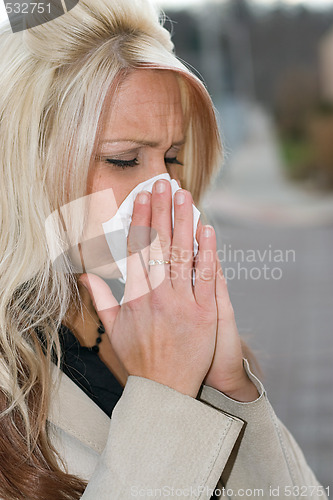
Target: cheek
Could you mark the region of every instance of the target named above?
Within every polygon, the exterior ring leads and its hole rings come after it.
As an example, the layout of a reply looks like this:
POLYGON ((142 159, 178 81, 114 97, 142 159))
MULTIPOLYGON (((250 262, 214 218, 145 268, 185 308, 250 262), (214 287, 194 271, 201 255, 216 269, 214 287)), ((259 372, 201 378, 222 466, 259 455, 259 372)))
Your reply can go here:
POLYGON ((87 195, 89 195, 89 210, 87 222, 85 229, 85 237, 90 238, 95 237, 103 233, 102 224, 113 217, 121 204, 131 191, 142 179, 136 179, 134 175, 129 176, 129 171, 120 171, 122 172, 113 171, 102 166, 97 168, 88 176, 87 191, 87 195))
POLYGON ((118 201, 116 197, 117 187, 111 175, 103 169, 95 168, 88 174, 87 189, 88 200, 89 206, 88 217, 85 228, 84 235, 87 239, 103 234, 102 224, 113 217, 118 207, 118 201))
POLYGON ((100 193, 101 197, 102 195, 101 191, 108 190, 109 198, 111 194, 112 194, 117 206, 118 207, 129 192, 126 186, 127 184, 125 179, 119 179, 115 172, 113 172, 103 167, 97 168, 88 176, 87 189, 87 194, 90 195, 100 193))
POLYGON ((111 186, 110 182, 112 182, 111 176, 105 172, 105 169, 97 166, 90 170, 88 175, 87 186, 87 194, 95 193, 104 189, 110 188, 111 186))

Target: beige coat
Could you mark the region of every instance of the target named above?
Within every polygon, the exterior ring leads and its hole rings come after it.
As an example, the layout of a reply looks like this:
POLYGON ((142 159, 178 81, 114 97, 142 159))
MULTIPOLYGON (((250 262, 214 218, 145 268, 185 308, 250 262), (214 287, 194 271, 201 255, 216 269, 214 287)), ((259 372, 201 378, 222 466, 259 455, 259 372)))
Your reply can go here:
POLYGON ((216 389, 203 385, 196 399, 149 379, 136 376, 129 376, 121 397, 114 409, 111 420, 67 375, 62 374, 59 389, 53 397, 49 418, 52 440, 68 467, 68 471, 90 481, 82 498, 86 500, 166 498, 209 499, 215 489, 220 490, 225 498, 258 497, 266 499, 279 498, 298 498, 297 486, 302 498, 327 499, 325 493, 308 466, 300 449, 288 431, 275 415, 262 384, 251 372, 246 359, 243 366, 258 389, 260 396, 255 402, 243 403, 231 399, 216 389))

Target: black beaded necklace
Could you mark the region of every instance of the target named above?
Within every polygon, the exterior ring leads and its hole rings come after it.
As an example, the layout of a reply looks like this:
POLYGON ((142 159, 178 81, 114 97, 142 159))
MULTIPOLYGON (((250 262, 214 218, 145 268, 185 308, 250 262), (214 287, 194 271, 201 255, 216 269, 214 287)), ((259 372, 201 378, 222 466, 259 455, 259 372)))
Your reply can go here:
POLYGON ((88 349, 97 354, 98 354, 100 348, 99 347, 100 342, 101 344, 102 338, 102 334, 105 333, 105 328, 100 320, 99 321, 99 325, 97 329, 98 335, 95 345, 89 348, 88 349))

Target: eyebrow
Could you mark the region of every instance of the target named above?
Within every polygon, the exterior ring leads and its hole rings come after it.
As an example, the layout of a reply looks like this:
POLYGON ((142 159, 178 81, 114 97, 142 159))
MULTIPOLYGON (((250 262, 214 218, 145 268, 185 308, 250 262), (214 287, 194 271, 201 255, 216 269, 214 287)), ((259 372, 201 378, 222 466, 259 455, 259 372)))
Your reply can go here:
MULTIPOLYGON (((108 139, 100 141, 100 144, 104 144, 109 143, 107 144, 112 144, 120 142, 127 142, 152 147, 158 147, 162 145, 160 144, 162 143, 149 141, 132 139, 121 139, 113 140, 108 139)), ((181 140, 173 143, 172 146, 181 146, 185 144, 186 140, 186 138, 185 138, 181 140)))

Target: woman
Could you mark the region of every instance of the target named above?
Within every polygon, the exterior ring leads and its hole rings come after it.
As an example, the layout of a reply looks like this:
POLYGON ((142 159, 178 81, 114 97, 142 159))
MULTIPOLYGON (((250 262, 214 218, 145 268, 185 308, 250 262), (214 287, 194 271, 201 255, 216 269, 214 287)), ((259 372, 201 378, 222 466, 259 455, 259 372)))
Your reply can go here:
POLYGON ((160 24, 157 13, 148 0, 84 0, 63 16, 48 23, 14 34, 5 26, 1 34, 1 170, 1 258, 0 497, 4 499, 126 499, 134 497, 171 496, 210 499, 216 486, 227 489, 222 495, 235 498, 246 491, 262 490, 261 497, 298 497, 301 486, 310 499, 326 496, 292 437, 273 412, 263 387, 249 367, 250 354, 240 340, 221 267, 216 257, 216 240, 213 228, 199 224, 196 236, 200 247, 193 264, 192 202, 198 204, 220 163, 220 145, 212 104, 204 86, 175 57, 168 32, 160 24), (154 183, 152 192, 142 192, 135 199, 131 229, 142 228, 142 261, 130 246, 123 305, 119 305, 105 280, 95 273, 93 264, 79 272, 75 267, 81 247, 75 244, 101 235, 100 224, 110 216, 108 203, 101 204, 99 195, 111 189, 118 207, 138 183, 167 172, 183 187, 174 197, 174 230, 171 226, 171 187, 167 179, 154 183), (65 211, 79 200, 90 199, 84 210, 65 211), (149 244, 150 227, 158 233, 160 245, 149 244), (53 219, 51 238, 46 222, 54 212, 62 215, 53 219), (62 256, 60 267, 51 259, 52 249, 62 256), (79 253, 68 251, 67 236, 79 253), (196 271, 192 287, 192 266, 196 271))

